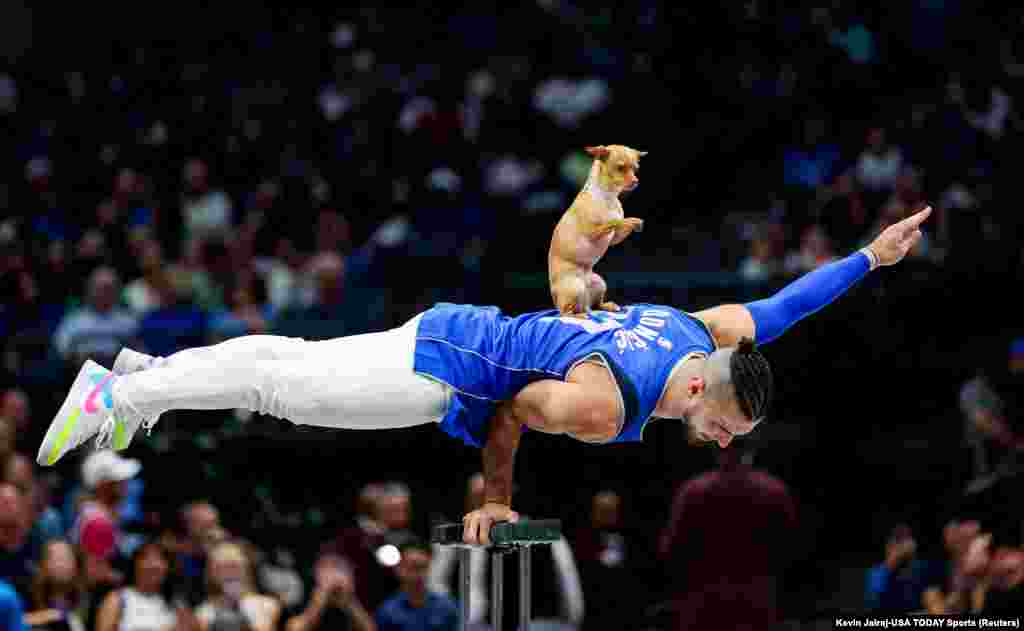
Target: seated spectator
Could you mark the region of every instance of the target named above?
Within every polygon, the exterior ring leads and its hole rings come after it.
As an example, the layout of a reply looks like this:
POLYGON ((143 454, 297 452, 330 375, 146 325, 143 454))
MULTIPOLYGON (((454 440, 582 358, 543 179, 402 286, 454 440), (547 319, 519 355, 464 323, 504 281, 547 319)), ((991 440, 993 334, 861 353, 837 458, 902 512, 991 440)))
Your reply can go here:
POLYGON ((936 569, 933 564, 916 557, 917 545, 910 529, 904 525, 898 525, 890 534, 886 543, 884 561, 869 570, 867 578, 866 603, 869 610, 890 613, 909 613, 920 609, 924 591, 942 571, 942 568, 936 569))
POLYGON ((218 545, 210 552, 207 568, 208 598, 196 611, 200 631, 223 631, 247 629, 254 631, 274 631, 277 627, 281 612, 281 606, 275 599, 258 593, 255 588, 254 575, 251 563, 243 548, 235 543, 226 542, 218 545))
POLYGON ((185 597, 190 606, 198 606, 205 596, 206 572, 209 551, 222 540, 223 530, 221 526, 219 512, 210 502, 204 500, 189 503, 181 511, 181 516, 185 529, 185 537, 177 547, 177 557, 175 565, 182 583, 185 597))
POLYGON ((266 283, 253 271, 243 271, 236 276, 234 285, 229 287, 227 301, 230 309, 213 314, 210 319, 208 327, 209 343, 214 344, 233 337, 266 333, 273 318, 271 306, 267 304, 266 283))
POLYGON ((331 554, 320 554, 314 566, 315 588, 308 604, 302 612, 292 617, 287 623, 284 631, 378 631, 374 619, 359 600, 355 590, 354 575, 351 565, 342 557, 331 554))
POLYGON ((16 487, 8 483, 1 483, 0 488, 0 580, 6 581, 10 586, 18 591, 20 599, 24 601, 28 599, 30 582, 35 569, 35 565, 31 549, 27 542, 31 525, 28 501, 16 487))
POLYGON ((0 415, 0 466, 5 466, 10 457, 15 453, 16 445, 16 429, 12 421, 6 418, 0 415))
POLYGON ((784 264, 785 272, 791 276, 802 275, 830 262, 837 258, 832 247, 831 240, 822 226, 813 225, 806 228, 801 238, 801 245, 799 251, 790 253, 786 258, 784 264))
POLYGON ((18 434, 22 434, 30 429, 31 421, 31 403, 27 395, 23 390, 16 388, 12 388, 3 392, 2 396, 0 396, 0 418, 5 418, 12 422, 18 434))
POLYGON ((889 143, 886 136, 886 129, 877 126, 868 131, 865 147, 859 155, 856 167, 857 180, 863 188, 871 193, 886 192, 892 190, 903 169, 904 163, 902 151, 896 146, 889 143))
POLYGON ((980 524, 976 521, 961 522, 954 520, 945 525, 943 534, 946 553, 945 572, 935 577, 922 595, 922 603, 927 613, 934 615, 943 615, 976 612, 980 609, 984 591, 983 578, 991 557, 989 550, 991 535, 981 532, 980 524))
POLYGON ((32 580, 30 610, 25 617, 29 625, 38 630, 45 631, 85 631, 84 619, 86 596, 81 580, 81 570, 75 549, 65 540, 55 540, 48 543, 44 548, 38 571, 32 580))
POLYGON ((227 236, 232 226, 233 218, 233 205, 231 199, 224 191, 211 187, 209 179, 209 169, 204 161, 197 159, 187 161, 184 170, 184 189, 182 197, 182 214, 184 218, 187 239, 227 236))
POLYGON ((84 571, 86 584, 90 591, 103 593, 122 584, 123 576, 115 567, 122 560, 130 556, 125 549, 126 541, 117 510, 125 495, 127 488, 127 481, 137 476, 141 470, 139 461, 123 458, 113 451, 104 450, 91 453, 84 461, 82 467, 82 479, 87 491, 78 509, 76 521, 72 528, 72 539, 80 548, 84 556, 84 571))
POLYGON ((778 276, 782 270, 782 264, 778 246, 780 241, 775 234, 778 227, 773 225, 761 225, 754 228, 754 233, 750 241, 748 254, 741 262, 738 272, 743 279, 749 282, 761 282, 770 280, 778 276))
POLYGON ((24 611, 22 600, 15 589, 7 581, 0 577, 0 627, 6 631, 27 631, 23 613, 24 611))
POLYGON ((981 613, 987 616, 1008 616, 1019 615, 1024 609, 1024 550, 1011 548, 1001 548, 996 550, 988 569, 988 582, 981 613))
POLYGON ((396 571, 400 585, 399 592, 383 602, 376 612, 375 617, 379 631, 456 631, 458 623, 458 610, 456 602, 447 596, 427 590, 427 583, 432 555, 429 545, 416 541, 410 541, 400 547, 400 559, 396 571))
POLYGON ((162 248, 159 242, 151 238, 145 240, 141 246, 140 264, 142 276, 128 283, 123 292, 125 302, 129 310, 137 316, 141 316, 152 310, 162 307, 173 293, 171 286, 172 281, 162 256, 162 248))
POLYGON ((96 631, 144 630, 149 631, 192 631, 199 626, 188 607, 173 607, 168 598, 167 582, 171 559, 169 553, 157 543, 147 542, 135 549, 131 561, 131 578, 126 586, 109 592, 104 599, 97 617, 96 631))
POLYGON ((29 536, 30 546, 39 551, 50 541, 65 536, 61 516, 55 508, 46 504, 45 490, 36 477, 33 462, 22 454, 15 454, 8 459, 7 466, 3 469, 0 481, 15 485, 27 499, 32 523, 32 527, 29 536))
POLYGON ((77 365, 89 358, 108 366, 112 365, 113 359, 123 346, 131 346, 138 329, 137 319, 117 305, 120 292, 120 281, 117 272, 108 267, 99 267, 88 278, 86 300, 83 306, 69 313, 61 322, 54 336, 54 346, 60 357, 77 365))

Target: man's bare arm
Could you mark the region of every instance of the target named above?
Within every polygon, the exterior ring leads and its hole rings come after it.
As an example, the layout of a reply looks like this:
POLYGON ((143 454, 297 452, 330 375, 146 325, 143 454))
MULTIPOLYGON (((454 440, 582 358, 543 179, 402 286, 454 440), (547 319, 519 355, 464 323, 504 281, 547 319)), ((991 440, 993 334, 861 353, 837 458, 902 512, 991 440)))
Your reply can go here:
POLYGON ((510 508, 515 458, 524 425, 545 433, 569 434, 579 439, 594 442, 609 440, 615 436, 621 415, 620 406, 607 371, 598 366, 582 365, 574 369, 569 381, 543 380, 532 383, 517 394, 512 400, 501 405, 492 420, 483 453, 483 472, 485 480, 485 505, 464 516, 464 542, 472 544, 488 544, 490 527, 497 521, 515 521, 519 516, 510 508))

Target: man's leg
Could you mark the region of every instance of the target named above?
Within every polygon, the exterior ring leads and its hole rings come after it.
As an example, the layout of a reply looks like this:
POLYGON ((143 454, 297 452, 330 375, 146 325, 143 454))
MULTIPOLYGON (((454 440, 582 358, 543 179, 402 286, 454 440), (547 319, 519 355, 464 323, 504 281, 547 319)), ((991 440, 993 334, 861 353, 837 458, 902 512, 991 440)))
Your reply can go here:
POLYGON ((112 370, 118 375, 171 365, 177 366, 200 361, 242 359, 249 361, 288 359, 302 359, 309 351, 308 345, 313 343, 300 338, 270 335, 248 335, 230 339, 214 345, 185 349, 166 357, 154 357, 123 348, 117 359, 112 370))
POLYGON ((414 320, 399 329, 317 342, 311 342, 257 335, 176 354, 159 367, 119 377, 112 389, 116 418, 154 420, 162 413, 176 409, 204 410, 241 408, 303 424, 352 429, 378 429, 411 426, 438 420, 444 415, 448 393, 445 386, 412 372, 416 325, 414 320))
POLYGON ((398 329, 320 342, 303 342, 294 348, 303 352, 280 359, 254 359, 267 353, 266 340, 237 339, 230 347, 219 345, 185 355, 162 366, 125 375, 115 375, 92 362, 87 362, 44 438, 37 461, 52 466, 62 455, 100 433, 99 444, 111 439, 116 449, 126 448, 136 430, 144 423, 151 426, 163 412, 175 409, 205 410, 241 408, 277 416, 297 423, 342 428, 369 429, 405 427, 439 420, 444 414, 450 393, 447 387, 412 372, 417 318, 398 329))

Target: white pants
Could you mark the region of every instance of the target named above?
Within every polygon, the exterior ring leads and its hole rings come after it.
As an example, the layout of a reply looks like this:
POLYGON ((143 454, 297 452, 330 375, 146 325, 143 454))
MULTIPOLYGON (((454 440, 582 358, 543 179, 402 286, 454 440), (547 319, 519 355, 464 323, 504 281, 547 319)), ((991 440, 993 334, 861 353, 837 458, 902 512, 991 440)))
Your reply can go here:
POLYGON ((408 427, 442 420, 451 394, 448 386, 412 372, 418 315, 401 327, 386 331, 320 341, 265 335, 242 336, 216 345, 185 350, 156 362, 156 367, 118 377, 113 387, 114 412, 120 418, 154 422, 162 413, 173 410, 215 410, 240 408, 285 419, 298 424, 351 429, 378 429, 408 427))

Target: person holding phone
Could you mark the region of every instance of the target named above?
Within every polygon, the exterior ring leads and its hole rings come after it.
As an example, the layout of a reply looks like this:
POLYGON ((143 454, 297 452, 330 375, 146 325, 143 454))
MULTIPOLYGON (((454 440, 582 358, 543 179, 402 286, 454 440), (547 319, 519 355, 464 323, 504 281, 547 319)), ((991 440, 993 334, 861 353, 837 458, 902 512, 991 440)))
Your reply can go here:
POLYGON ((339 555, 327 553, 320 555, 314 566, 314 573, 316 586, 308 604, 302 612, 288 620, 285 631, 316 631, 320 630, 343 631, 377 631, 377 625, 356 594, 353 569, 346 559, 339 555))

